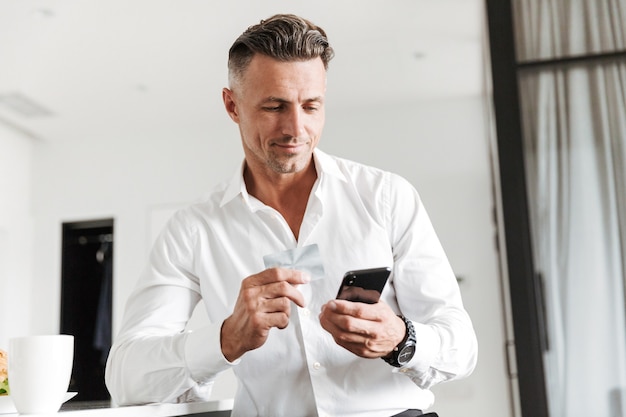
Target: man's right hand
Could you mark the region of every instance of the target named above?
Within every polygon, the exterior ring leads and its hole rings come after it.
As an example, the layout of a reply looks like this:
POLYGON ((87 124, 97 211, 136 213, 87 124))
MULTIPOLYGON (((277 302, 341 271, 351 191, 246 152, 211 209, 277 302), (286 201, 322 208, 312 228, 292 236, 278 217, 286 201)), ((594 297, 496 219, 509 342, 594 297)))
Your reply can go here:
POLYGON ((309 275, 301 271, 282 268, 271 268, 245 278, 242 282, 239 294, 232 314, 223 322, 221 330, 221 348, 225 358, 232 363, 246 352, 258 348, 264 344, 272 327, 276 327, 280 329, 287 327, 290 317, 291 301, 301 307, 305 306, 304 298, 294 285, 304 284, 310 281, 309 275))

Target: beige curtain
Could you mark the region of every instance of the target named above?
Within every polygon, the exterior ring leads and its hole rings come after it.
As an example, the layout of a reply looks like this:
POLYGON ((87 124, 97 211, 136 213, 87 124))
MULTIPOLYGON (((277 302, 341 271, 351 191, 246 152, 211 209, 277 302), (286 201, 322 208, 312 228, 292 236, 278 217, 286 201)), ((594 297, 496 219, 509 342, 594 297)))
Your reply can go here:
MULTIPOLYGON (((519 80, 530 214, 536 265, 544 280, 549 348, 544 357, 550 412, 551 417, 626 416, 626 321, 624 297, 626 246, 626 58, 622 60, 592 62, 563 66, 535 67, 521 70, 519 80)), ((515 0, 514 5, 518 58, 521 62, 626 50, 626 0, 515 0)))

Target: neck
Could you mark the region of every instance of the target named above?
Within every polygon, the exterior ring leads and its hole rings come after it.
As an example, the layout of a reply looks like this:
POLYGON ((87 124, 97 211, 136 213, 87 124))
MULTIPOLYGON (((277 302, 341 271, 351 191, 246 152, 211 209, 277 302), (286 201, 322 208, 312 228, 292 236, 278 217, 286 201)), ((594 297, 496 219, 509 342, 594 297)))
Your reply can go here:
POLYGON ((304 170, 295 173, 283 174, 273 173, 265 173, 254 171, 247 163, 244 172, 244 179, 248 193, 258 199, 265 204, 277 210, 282 215, 289 225, 294 235, 297 239, 308 201, 309 196, 317 177, 317 173, 313 160, 304 170))

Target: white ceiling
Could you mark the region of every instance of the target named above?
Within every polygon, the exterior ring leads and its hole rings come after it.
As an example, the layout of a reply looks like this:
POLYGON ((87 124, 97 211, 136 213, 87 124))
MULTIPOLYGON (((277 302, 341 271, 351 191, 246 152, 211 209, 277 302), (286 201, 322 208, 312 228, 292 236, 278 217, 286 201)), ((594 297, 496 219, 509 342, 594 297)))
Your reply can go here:
POLYGON ((225 117, 221 105, 221 88, 226 85, 226 56, 230 44, 248 26, 275 13, 283 12, 300 14, 326 29, 336 55, 329 68, 328 109, 371 105, 390 106, 413 101, 481 94, 483 77, 482 50, 483 0, 319 0, 315 1, 281 0, 0 0, 0 123, 43 141, 100 139, 120 135, 210 135, 212 120, 225 117), (15 109, 15 97, 29 100, 43 108, 43 115, 26 115, 15 109))

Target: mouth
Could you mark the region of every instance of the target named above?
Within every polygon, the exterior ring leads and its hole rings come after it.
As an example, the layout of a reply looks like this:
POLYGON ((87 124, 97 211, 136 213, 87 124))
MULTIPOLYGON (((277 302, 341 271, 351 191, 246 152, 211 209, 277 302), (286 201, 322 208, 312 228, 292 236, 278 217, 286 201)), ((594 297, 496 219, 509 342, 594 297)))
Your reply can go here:
POLYGON ((289 141, 276 142, 272 145, 287 153, 294 154, 305 148, 308 142, 306 141, 295 141, 291 140, 289 141))

